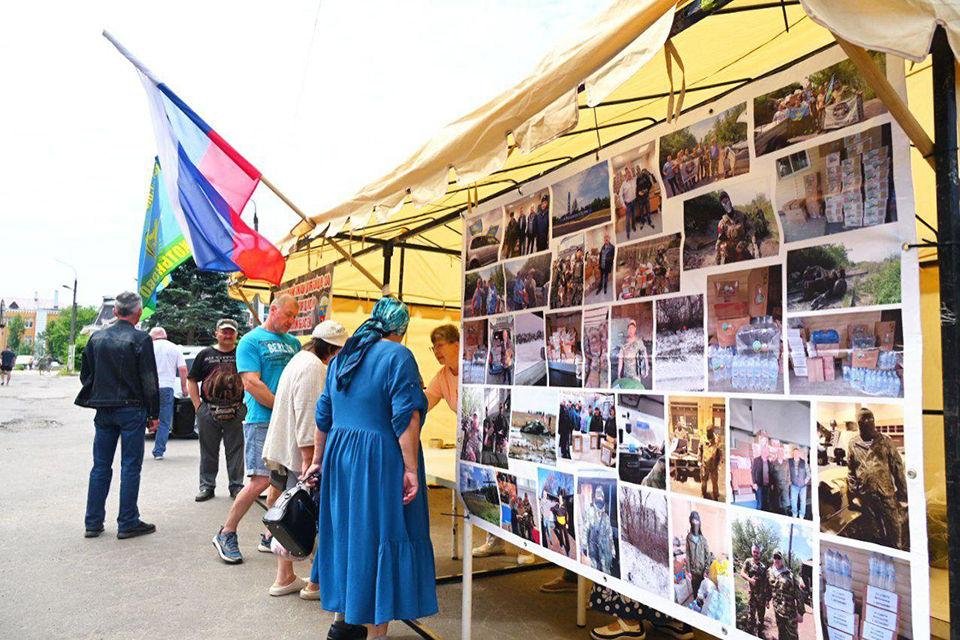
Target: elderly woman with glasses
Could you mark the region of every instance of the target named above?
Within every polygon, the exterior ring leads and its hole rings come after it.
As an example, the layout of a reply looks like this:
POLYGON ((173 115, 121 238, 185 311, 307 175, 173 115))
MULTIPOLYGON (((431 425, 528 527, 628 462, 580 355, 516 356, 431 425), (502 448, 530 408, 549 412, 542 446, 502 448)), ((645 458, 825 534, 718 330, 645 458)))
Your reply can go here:
POLYGON ((432 409, 443 399, 452 411, 457 412, 460 350, 460 336, 458 326, 451 324, 438 326, 431 331, 430 338, 432 345, 432 350, 441 368, 426 386, 426 396, 428 400, 428 411, 432 409))
POLYGON ((377 302, 370 317, 354 333, 328 367, 326 383, 316 409, 317 438, 313 464, 307 472, 308 476, 322 467, 320 494, 319 539, 314 568, 324 609, 344 614, 347 625, 365 625, 368 638, 386 637, 388 622, 434 615, 438 610, 435 582, 434 553, 429 533, 429 513, 422 453, 419 448, 419 437, 428 406, 416 360, 410 350, 400 343, 409 323, 409 309, 396 299, 385 297, 377 302))

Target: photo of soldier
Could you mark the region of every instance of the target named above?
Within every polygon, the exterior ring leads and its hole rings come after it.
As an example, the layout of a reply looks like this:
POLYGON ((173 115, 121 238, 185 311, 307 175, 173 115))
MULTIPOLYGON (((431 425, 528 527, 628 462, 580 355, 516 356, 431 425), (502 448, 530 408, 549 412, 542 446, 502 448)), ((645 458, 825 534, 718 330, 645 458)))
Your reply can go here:
POLYGON ((468 462, 479 463, 481 459, 481 452, 483 440, 483 427, 486 420, 486 406, 484 400, 484 389, 479 387, 470 387, 464 386, 461 397, 460 428, 458 435, 458 442, 460 453, 460 459, 468 462))
POLYGON ((501 527, 505 530, 529 541, 539 544, 539 532, 537 528, 536 499, 535 481, 515 476, 507 473, 497 472, 497 482, 501 508, 501 527))
POLYGON ((480 463, 502 468, 508 468, 508 460, 507 453, 508 449, 511 408, 510 389, 491 388, 485 390, 485 398, 486 416, 483 421, 483 437, 480 463))
POLYGON ((731 398, 729 402, 730 454, 730 485, 734 505, 807 520, 812 519, 812 501, 810 459, 810 403, 797 401, 731 398))
POLYGON ((461 365, 462 379, 464 384, 484 384, 486 377, 486 368, 488 349, 488 319, 464 321, 462 337, 463 349, 463 359, 461 365))
POLYGON ((506 282, 506 307, 508 311, 520 311, 548 306, 548 302, 551 262, 551 254, 545 253, 503 264, 506 282))
POLYGON ((578 474, 577 483, 577 500, 579 531, 580 557, 581 563, 616 578, 620 578, 620 562, 617 508, 617 481, 615 475, 591 472, 578 474))
POLYGON ((724 190, 710 192, 687 200, 683 203, 684 225, 683 268, 687 270, 726 264, 779 255, 780 234, 770 197, 768 179, 756 179, 731 185, 724 190))
POLYGON ((549 197, 548 190, 544 188, 532 194, 521 198, 504 206, 504 212, 507 222, 507 229, 501 254, 502 260, 548 250, 549 230, 549 197), (514 223, 513 231, 509 228, 511 219, 514 223))
POLYGON ((726 411, 724 398, 670 396, 669 402, 668 431, 668 443, 671 490, 681 493, 719 502, 726 502, 726 478, 725 447, 726 411))
POLYGON ((610 367, 613 389, 642 390, 652 388, 653 374, 653 302, 639 302, 611 307, 610 336, 610 367))
POLYGON ((615 251, 612 225, 605 225, 584 232, 585 246, 585 266, 584 299, 583 303, 587 305, 614 301, 615 296, 615 287, 612 279, 615 251))
POLYGON ((612 187, 615 223, 615 242, 620 243, 662 232, 661 214, 662 206, 662 192, 656 173, 655 141, 651 141, 635 149, 612 158, 612 187))
POLYGON ((490 343, 486 384, 503 385, 512 385, 514 378, 514 365, 516 353, 513 337, 514 333, 514 319, 512 315, 490 319, 490 343))
POLYGON ((497 208, 464 220, 464 241, 466 249, 465 263, 468 271, 484 267, 498 261, 501 248, 501 242, 504 238, 503 215, 503 208, 497 208))
POLYGON ((674 541, 674 600, 680 605, 726 624, 731 624, 734 592, 726 508, 721 506, 674 497, 670 497, 672 521, 672 531, 671 536, 674 541))
POLYGON ((617 300, 628 300, 676 292, 680 289, 680 256, 681 234, 677 233, 663 237, 619 246, 616 251, 614 273, 617 300))
POLYGON ((817 419, 821 448, 819 455, 818 494, 820 509, 821 531, 909 552, 908 497, 904 464, 906 441, 903 428, 903 410, 899 405, 830 403, 819 402, 817 419))
POLYGON ((574 515, 574 475, 541 466, 538 470, 538 491, 542 539, 542 543, 544 547, 573 559, 577 559, 577 539, 574 515))
POLYGON ((556 248, 552 267, 550 297, 550 309, 558 309, 583 305, 584 269, 584 239, 583 234, 575 234, 560 241, 556 248))
POLYGON ((619 435, 618 456, 619 477, 621 481, 652 488, 666 489, 666 427, 664 419, 664 396, 644 395, 629 393, 621 393, 617 395, 616 418, 619 435))
POLYGON ((466 274, 464 285, 464 301, 462 312, 464 318, 473 318, 501 313, 505 311, 505 286, 503 269, 500 263, 490 267, 466 274))
POLYGON ((783 523, 769 518, 751 515, 739 515, 733 521, 731 527, 734 559, 736 601, 736 626, 740 630, 766 640, 793 640, 816 638, 816 630, 813 618, 812 582, 813 576, 813 532, 810 527, 791 523, 783 523))
POLYGON ((583 324, 584 388, 610 388, 609 360, 607 352, 609 343, 608 337, 609 327, 608 315, 610 310, 606 306, 583 311, 583 324))

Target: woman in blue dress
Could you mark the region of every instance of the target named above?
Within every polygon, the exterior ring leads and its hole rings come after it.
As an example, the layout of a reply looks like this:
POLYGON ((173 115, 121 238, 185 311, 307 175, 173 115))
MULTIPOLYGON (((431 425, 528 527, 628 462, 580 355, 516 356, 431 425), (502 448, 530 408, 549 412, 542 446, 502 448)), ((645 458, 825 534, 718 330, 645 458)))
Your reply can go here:
POLYGON ((400 301, 386 297, 378 301, 371 314, 328 366, 326 385, 316 407, 317 436, 314 463, 307 476, 322 468, 320 495, 319 536, 314 571, 324 609, 344 614, 346 624, 367 626, 367 638, 386 637, 388 622, 425 617, 437 613, 434 554, 430 536, 426 481, 418 438, 428 408, 418 368, 412 352, 400 343, 409 323, 409 311, 400 301))

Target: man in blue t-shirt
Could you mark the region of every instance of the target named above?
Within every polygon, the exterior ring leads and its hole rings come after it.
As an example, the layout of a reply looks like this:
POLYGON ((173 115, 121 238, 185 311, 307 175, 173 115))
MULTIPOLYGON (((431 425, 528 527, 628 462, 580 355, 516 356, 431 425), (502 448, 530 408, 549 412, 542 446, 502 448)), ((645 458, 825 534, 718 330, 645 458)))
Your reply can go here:
MULTIPOLYGON (((268 317, 265 322, 248 333, 240 340, 236 352, 236 365, 243 382, 247 412, 244 420, 245 460, 250 481, 236 497, 225 524, 213 539, 213 543, 223 561, 229 564, 238 564, 242 562, 236 531, 238 524, 253 503, 270 485, 270 471, 263 463, 262 452, 274 402, 274 397, 282 371, 301 347, 299 340, 287 333, 297 317, 299 306, 295 298, 289 295, 280 295, 272 302, 268 317)), ((269 536, 262 534, 259 550, 271 552, 269 536)), ((268 496, 268 507, 277 499, 279 492, 271 490, 268 496)))

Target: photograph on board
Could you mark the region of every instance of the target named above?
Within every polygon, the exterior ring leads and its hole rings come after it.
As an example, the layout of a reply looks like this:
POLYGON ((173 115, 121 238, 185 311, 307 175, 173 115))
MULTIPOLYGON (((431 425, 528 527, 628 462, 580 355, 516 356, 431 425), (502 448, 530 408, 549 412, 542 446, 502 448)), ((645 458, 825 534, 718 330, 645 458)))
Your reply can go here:
POLYGON ((656 175, 655 141, 650 141, 635 149, 612 158, 612 182, 614 198, 615 240, 618 244, 634 239, 657 234, 663 232, 662 217, 662 195, 660 185, 656 175))
POLYGON ((460 459, 468 462, 479 463, 481 459, 481 452, 483 440, 483 431, 486 420, 486 407, 483 387, 464 386, 462 390, 460 420, 460 429, 458 435, 458 441, 460 453, 460 459))
POLYGON ((664 396, 621 393, 617 394, 616 417, 619 438, 618 451, 618 468, 621 481, 658 489, 666 489, 666 427, 664 417, 664 396))
POLYGON ((610 388, 608 349, 609 341, 609 307, 601 307, 584 310, 583 316, 584 388, 610 388))
POLYGON ((573 462, 608 467, 615 467, 617 458, 617 428, 615 416, 615 396, 611 393, 573 392, 561 392, 559 396, 558 437, 559 458, 573 462))
POLYGON ((797 395, 866 396, 903 397, 903 353, 904 343, 901 310, 858 311, 810 316, 793 317, 788 320, 787 339, 790 354, 789 363, 790 394, 797 395))
POLYGON ((463 321, 463 359, 461 368, 463 384, 484 384, 486 377, 486 368, 488 349, 488 319, 463 321))
POLYGON ((901 244, 896 230, 879 227, 864 230, 840 243, 820 245, 789 251, 786 259, 788 311, 794 312, 827 309, 894 304, 901 303, 901 244))
POLYGON ((610 191, 607 162, 604 161, 551 185, 550 189, 552 198, 552 238, 556 238, 578 231, 609 222, 611 218, 610 205, 610 191))
POLYGON ((729 402, 730 479, 733 503, 738 506, 811 521, 815 496, 812 491, 810 431, 811 408, 809 402, 778 400, 731 398, 729 402))
POLYGON ((498 207, 479 215, 464 220, 464 241, 466 248, 466 270, 471 271, 484 267, 496 262, 499 258, 501 242, 504 236, 503 221, 503 209, 498 207))
POLYGON ((617 248, 615 260, 615 281, 618 300, 627 300, 680 291, 680 256, 681 234, 677 233, 660 238, 624 245, 617 248))
POLYGON ((668 410, 668 438, 670 485, 672 491, 719 502, 726 501, 726 411, 724 398, 670 396, 668 410))
POLYGON ((509 455, 512 459, 542 464, 554 465, 556 461, 556 446, 558 399, 558 391, 550 389, 534 389, 518 388, 513 390, 509 450, 509 455))
POLYGON ((663 183, 668 198, 721 180, 747 173, 750 167, 746 107, 744 103, 693 124, 662 136, 659 145, 659 161, 663 183))
POLYGON ((515 338, 514 342, 516 351, 514 384, 526 386, 545 386, 547 382, 545 328, 543 312, 530 312, 514 315, 515 329, 515 338))
POLYGON ((545 188, 508 204, 504 208, 506 225, 502 255, 506 259, 548 250, 549 232, 549 191, 545 188))
POLYGON ((653 355, 653 302, 637 302, 628 304, 613 306, 610 311, 610 368, 613 389, 636 390, 647 390, 652 388, 654 362, 653 355))
POLYGON ((502 472, 496 472, 496 477, 500 506, 500 524, 502 528, 516 534, 519 529, 517 520, 519 513, 516 502, 517 498, 517 477, 513 474, 502 472))
POLYGON ((485 467, 468 464, 459 464, 459 489, 464 502, 470 513, 496 526, 500 527, 500 504, 497 483, 494 471, 485 467))
POLYGON ((503 264, 506 282, 506 306, 509 311, 518 311, 546 307, 548 302, 551 262, 551 256, 548 252, 523 259, 507 262, 503 264))
POLYGON ((484 397, 486 413, 483 426, 483 441, 481 451, 481 463, 501 468, 508 468, 508 450, 510 423, 511 401, 511 390, 502 388, 486 388, 484 397))
POLYGON ((654 386, 657 390, 700 392, 705 389, 704 376, 705 337, 704 324, 704 299, 702 294, 661 299, 655 301, 656 327, 655 379, 654 386))
POLYGON ((558 309, 583 305, 584 281, 584 237, 581 232, 564 238, 557 243, 552 268, 550 305, 551 309, 558 309))
POLYGON ((709 366, 708 377, 708 391, 717 392, 784 393, 784 383, 781 359, 783 353, 782 328, 782 270, 779 265, 707 276, 707 329, 709 366))
POLYGON ((546 467, 538 467, 538 486, 539 508, 541 523, 542 543, 545 548, 575 560, 577 556, 577 542, 574 518, 574 475, 546 467))
POLYGON ((548 379, 550 387, 582 387, 582 369, 583 363, 580 340, 582 328, 582 311, 577 311, 545 314, 547 335, 546 340, 548 379))
POLYGON ((579 525, 580 563, 616 578, 620 577, 619 527, 617 510, 617 480, 614 472, 592 471, 580 472, 577 477, 577 521, 579 525))
POLYGON ((734 591, 728 530, 728 516, 724 506, 688 500, 673 495, 670 499, 671 507, 673 552, 674 598, 676 603, 725 624, 732 624, 734 591))
POLYGON ((831 142, 811 146, 778 159, 776 163, 777 178, 774 202, 787 243, 896 222, 898 218, 893 172, 891 126, 886 124, 852 134, 831 142))
POLYGON ((724 190, 712 191, 689 199, 683 202, 684 221, 683 269, 689 270, 750 260, 778 255, 780 243, 780 234, 769 195, 769 179, 763 178, 730 184, 724 190))
POLYGON ((669 566, 670 552, 666 495, 641 487, 631 486, 621 482, 619 486, 620 560, 621 578, 646 591, 667 599, 671 599, 670 591, 673 577, 669 566))
POLYGON ((820 444, 818 452, 818 487, 820 526, 822 532, 906 551, 910 550, 908 511, 908 495, 905 472, 905 438, 903 409, 901 405, 817 402, 817 426, 820 444))
POLYGON ((753 636, 770 640, 813 640, 817 637, 812 594, 814 543, 812 526, 786 522, 738 511, 732 521, 731 532, 735 574, 736 625, 738 629, 753 636))
POLYGON ((584 232, 585 244, 585 259, 583 304, 589 305, 600 303, 612 302, 615 297, 615 286, 612 280, 615 250, 612 225, 604 225, 584 232))
MULTIPOLYGON (((845 59, 773 91, 754 98, 754 142, 756 156, 764 155, 807 140, 824 133, 839 130, 887 112, 887 108, 851 60, 845 59)), ((868 52, 881 71, 885 70, 885 54, 878 52, 868 52)))
POLYGON ((502 316, 489 319, 490 335, 490 342, 486 383, 493 385, 514 385, 514 366, 516 354, 514 339, 514 316, 502 316))
POLYGON ((505 290, 504 273, 501 265, 497 264, 490 267, 467 273, 464 282, 464 302, 462 313, 464 318, 472 318, 502 313, 506 310, 504 295, 505 290))
POLYGON ((501 526, 507 531, 529 541, 539 544, 539 519, 536 508, 536 481, 531 479, 516 476, 508 473, 497 472, 497 480, 501 509, 501 526))
MULTIPOLYGON (((881 553, 868 551, 860 545, 845 545, 823 540, 820 544, 820 627, 823 637, 893 638, 897 640, 912 640, 914 608, 911 587, 911 567, 908 561, 881 553)), ((918 610, 918 615, 927 615, 928 607, 924 602, 918 610)))

